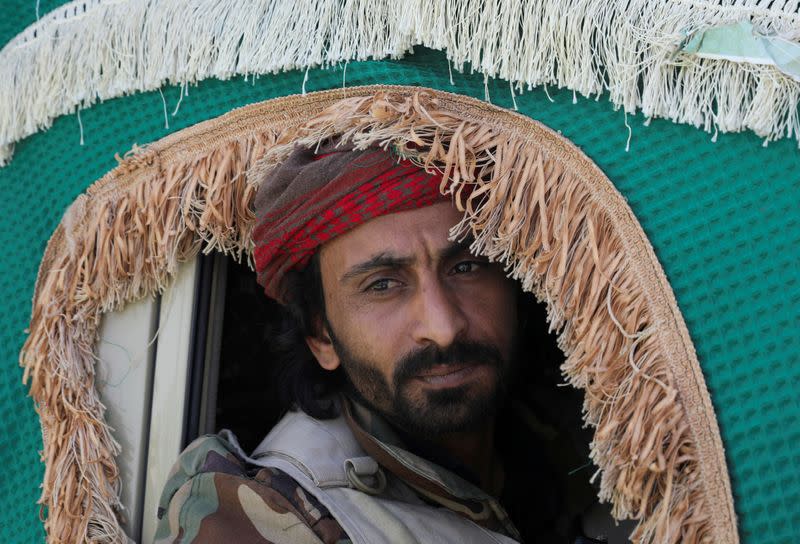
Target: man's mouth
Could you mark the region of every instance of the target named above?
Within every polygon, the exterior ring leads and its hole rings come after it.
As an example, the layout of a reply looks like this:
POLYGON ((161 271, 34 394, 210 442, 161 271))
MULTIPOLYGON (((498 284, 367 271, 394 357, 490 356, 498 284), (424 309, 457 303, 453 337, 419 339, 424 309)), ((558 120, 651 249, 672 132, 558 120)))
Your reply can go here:
POLYGON ((489 370, 488 365, 480 364, 457 364, 455 365, 437 365, 418 374, 416 378, 426 384, 433 387, 440 388, 455 387, 472 380, 476 379, 489 370))

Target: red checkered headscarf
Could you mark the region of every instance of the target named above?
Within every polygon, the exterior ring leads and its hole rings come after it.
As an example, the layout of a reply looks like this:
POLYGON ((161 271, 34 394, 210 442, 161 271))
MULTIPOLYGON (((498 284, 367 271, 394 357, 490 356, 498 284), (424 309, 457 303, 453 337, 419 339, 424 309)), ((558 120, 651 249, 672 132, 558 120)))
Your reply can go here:
POLYGON ((357 151, 350 146, 336 146, 332 142, 316 150, 297 146, 286 161, 272 169, 261 182, 255 200, 256 225, 253 235, 255 246, 255 261, 258 281, 269 297, 285 303, 283 280, 288 270, 303 270, 319 246, 371 219, 391 213, 420 208, 451 198, 440 193, 441 174, 427 171, 376 146, 357 151))

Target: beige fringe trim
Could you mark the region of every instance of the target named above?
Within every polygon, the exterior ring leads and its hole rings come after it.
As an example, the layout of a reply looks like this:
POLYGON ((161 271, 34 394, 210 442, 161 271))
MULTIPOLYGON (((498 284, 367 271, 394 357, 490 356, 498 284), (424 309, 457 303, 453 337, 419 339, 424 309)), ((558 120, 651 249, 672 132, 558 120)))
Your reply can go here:
POLYGON ((179 263, 199 252, 220 250, 240 258, 251 255, 252 201, 260 172, 284 158, 295 141, 311 144, 338 133, 360 145, 414 142, 424 150, 415 160, 444 172, 443 190, 455 193, 472 184, 463 219, 452 235, 475 234, 474 250, 505 263, 510 273, 548 305, 551 329, 559 331, 559 342, 567 357, 563 370, 570 383, 585 390, 585 420, 596 428, 591 455, 601 472, 600 497, 613 503, 614 517, 639 519, 633 540, 644 543, 738 543, 735 515, 719 430, 694 350, 669 286, 644 233, 622 197, 597 167, 568 141, 534 121, 472 99, 429 90, 374 86, 277 99, 244 108, 175 134, 131 154, 74 203, 48 245, 38 279, 29 336, 20 358, 42 421, 46 467, 41 503, 49 509, 45 522, 49 542, 120 542, 124 537, 117 520, 119 476, 115 459, 120 450, 103 418, 104 410, 94 386, 94 351, 101 314, 166 288, 179 263))
POLYGON ((586 96, 608 93, 610 100, 629 114, 641 110, 646 118, 662 117, 714 132, 751 130, 768 141, 786 137, 800 139, 800 118, 797 113, 800 83, 772 66, 708 58, 681 52, 681 47, 691 33, 742 21, 751 22, 758 31, 796 41, 800 24, 797 3, 761 0, 697 0, 629 0, 621 3, 598 0, 546 0, 520 1, 442 0, 367 1, 317 0, 298 4, 295 0, 255 0, 247 2, 220 2, 216 0, 78 0, 60 6, 16 36, 0 52, 0 96, 5 97, 0 113, 0 165, 10 160, 14 142, 50 126, 55 118, 104 100, 140 91, 160 89, 167 82, 184 86, 208 78, 227 79, 236 75, 266 74, 366 59, 398 58, 419 44, 446 51, 449 60, 459 71, 467 64, 487 77, 500 77, 512 83, 511 94, 542 85, 565 87, 586 96))

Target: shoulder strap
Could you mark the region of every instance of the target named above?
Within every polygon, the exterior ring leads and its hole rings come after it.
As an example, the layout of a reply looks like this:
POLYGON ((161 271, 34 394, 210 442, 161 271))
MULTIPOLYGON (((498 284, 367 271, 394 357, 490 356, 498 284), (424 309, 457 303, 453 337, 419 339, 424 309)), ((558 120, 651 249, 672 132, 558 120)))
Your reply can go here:
POLYGON ((317 420, 300 411, 287 413, 263 440, 250 456, 246 455, 230 432, 226 436, 240 454, 250 463, 263 466, 269 458, 269 466, 275 466, 273 461, 277 459, 295 466, 319 488, 337 487, 369 487, 376 484, 374 480, 383 479, 383 474, 378 464, 361 449, 342 417, 323 421, 317 420))

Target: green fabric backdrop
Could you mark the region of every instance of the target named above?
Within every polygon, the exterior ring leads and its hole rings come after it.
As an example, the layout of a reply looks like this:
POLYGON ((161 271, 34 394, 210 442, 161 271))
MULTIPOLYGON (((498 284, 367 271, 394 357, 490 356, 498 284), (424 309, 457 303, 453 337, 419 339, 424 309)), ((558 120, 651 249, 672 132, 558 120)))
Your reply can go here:
MULTIPOLYGON (((765 148, 754 134, 720 135, 716 144, 700 130, 656 119, 646 127, 641 116, 627 116, 631 131, 630 152, 625 149, 629 134, 622 111, 615 112, 607 101, 575 98, 569 90, 535 89, 515 98, 519 111, 568 136, 601 167, 627 199, 651 241, 671 283, 693 339, 716 409, 728 458, 742 540, 749 544, 774 544, 792 541, 800 534, 800 339, 800 154, 793 140, 776 142, 765 148)), ((2 263, 0 323, 0 411, 6 430, 0 437, 0 449, 13 453, 0 487, 4 511, 0 518, 0 542, 39 542, 44 537, 36 505, 43 468, 39 461, 41 435, 31 400, 21 382, 22 371, 17 365, 18 352, 24 340, 38 264, 47 241, 66 207, 95 180, 115 166, 114 153, 124 154, 134 143, 143 144, 246 104, 300 92, 305 72, 299 71, 250 79, 208 80, 190 88, 175 116, 169 115, 169 129, 165 128, 164 105, 158 92, 142 93, 101 103, 81 113, 85 145, 81 146, 77 115, 58 118, 51 129, 20 142, 10 166, 0 170, 2 263)), ((485 99, 483 75, 454 73, 451 85, 445 54, 420 48, 404 60, 353 62, 344 67, 309 71, 306 91, 382 83, 426 86, 485 99)), ((34 3, 15 1, 9 17, 0 22, 0 38, 5 42, 35 19, 34 3)), ((513 107, 508 82, 488 81, 489 101, 504 107, 513 107)), ((162 90, 170 114, 178 102, 179 88, 169 87, 162 90)), ((41 14, 58 2, 40 2, 41 14)))

